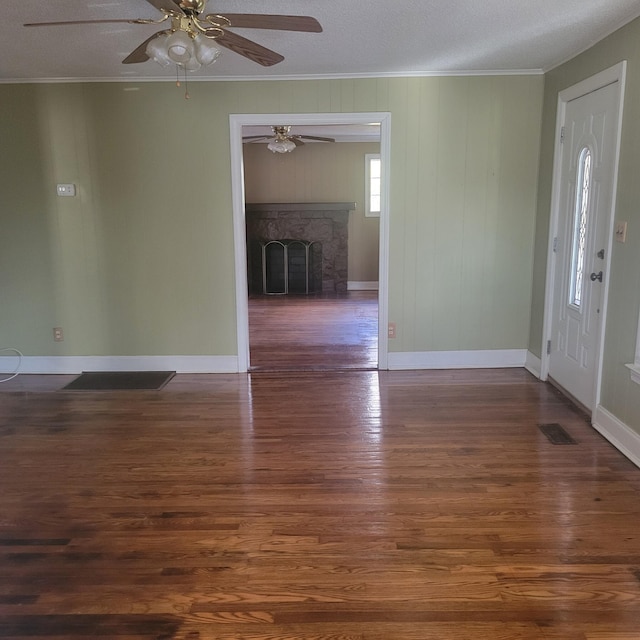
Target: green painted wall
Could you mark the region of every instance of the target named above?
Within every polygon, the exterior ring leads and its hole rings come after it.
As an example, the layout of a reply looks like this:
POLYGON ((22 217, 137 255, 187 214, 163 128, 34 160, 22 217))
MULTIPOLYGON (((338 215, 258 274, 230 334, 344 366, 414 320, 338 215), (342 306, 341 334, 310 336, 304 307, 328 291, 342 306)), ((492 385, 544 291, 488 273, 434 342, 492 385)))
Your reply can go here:
POLYGON ((541 350, 547 253, 557 101, 559 92, 623 60, 628 60, 626 94, 624 109, 617 206, 614 219, 628 221, 627 243, 614 243, 610 276, 611 280, 605 342, 603 380, 601 405, 640 434, 640 387, 631 381, 628 369, 623 365, 633 362, 634 358, 640 299, 640 183, 637 176, 640 165, 640 36, 640 20, 635 20, 571 61, 548 73, 545 78, 545 83, 536 240, 530 350, 539 356, 541 350))
POLYGON ((392 123, 392 171, 390 320, 398 323, 399 344, 390 344, 390 351, 423 351, 524 348, 528 336, 534 219, 529 215, 535 204, 543 79, 539 77, 449 78, 399 85, 390 98, 394 119, 392 123))
POLYGON ((379 218, 365 217, 365 153, 379 153, 380 145, 376 143, 311 143, 297 148, 293 153, 275 154, 268 150, 265 144, 246 144, 243 148, 246 203, 300 202, 356 202, 356 210, 349 213, 348 269, 348 281, 373 282, 378 281, 379 245, 379 218))
POLYGON ((391 111, 390 320, 397 323, 398 337, 389 344, 392 351, 527 348, 529 329, 537 176, 543 81, 541 76, 192 83, 188 102, 173 83, 0 85, 0 116, 2 139, 0 266, 1 295, 0 344, 19 348, 27 355, 234 355, 236 342, 231 191, 228 115, 232 113, 339 112, 391 111), (55 183, 74 182, 80 190, 77 198, 56 198, 55 183), (52 342, 51 327, 63 326, 65 342, 52 342))
POLYGON ((43 146, 40 123, 40 107, 37 97, 37 90, 31 86, 17 86, 1 93, 0 104, 0 235, 0 347, 21 346, 29 351, 46 353, 51 350, 52 327, 57 326, 54 268, 54 244, 50 241, 56 230, 55 211, 50 206, 43 146))

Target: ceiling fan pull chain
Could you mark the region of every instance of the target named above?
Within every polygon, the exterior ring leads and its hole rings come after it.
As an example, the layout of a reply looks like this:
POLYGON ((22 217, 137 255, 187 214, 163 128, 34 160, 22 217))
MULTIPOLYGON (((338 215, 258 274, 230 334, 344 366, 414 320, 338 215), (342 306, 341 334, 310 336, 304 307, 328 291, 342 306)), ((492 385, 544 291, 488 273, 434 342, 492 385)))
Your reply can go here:
MULTIPOLYGON (((187 71, 185 67, 184 72, 185 96, 185 100, 191 99, 188 91, 188 80, 187 71)), ((180 73, 180 65, 176 64, 176 86, 181 88, 180 73)))

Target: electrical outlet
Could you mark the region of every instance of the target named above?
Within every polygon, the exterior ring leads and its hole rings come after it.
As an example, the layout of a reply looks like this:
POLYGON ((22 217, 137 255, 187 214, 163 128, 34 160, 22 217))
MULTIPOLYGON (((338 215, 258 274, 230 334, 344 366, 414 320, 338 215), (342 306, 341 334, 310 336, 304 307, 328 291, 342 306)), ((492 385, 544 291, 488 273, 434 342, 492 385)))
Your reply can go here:
POLYGON ((54 328, 53 329, 53 337, 55 342, 62 342, 64 339, 63 333, 63 329, 60 327, 56 327, 54 328))
POLYGON ((391 340, 392 339, 396 337, 396 325, 393 321, 388 324, 388 336, 391 340))
POLYGON ((615 230, 615 238, 617 242, 624 243, 626 242, 627 222, 623 221, 624 222, 617 222, 615 230))

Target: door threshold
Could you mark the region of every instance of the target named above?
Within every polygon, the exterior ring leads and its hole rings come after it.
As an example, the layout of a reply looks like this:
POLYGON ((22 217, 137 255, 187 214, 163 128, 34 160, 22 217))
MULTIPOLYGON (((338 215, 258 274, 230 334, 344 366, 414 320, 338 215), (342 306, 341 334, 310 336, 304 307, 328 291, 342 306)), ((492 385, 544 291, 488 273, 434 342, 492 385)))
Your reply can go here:
POLYGON ((288 366, 284 365, 275 367, 266 365, 268 366, 253 366, 248 368, 248 373, 252 374, 259 373, 301 373, 316 372, 329 373, 352 372, 376 372, 379 370, 377 366, 355 366, 351 367, 339 366, 288 366))

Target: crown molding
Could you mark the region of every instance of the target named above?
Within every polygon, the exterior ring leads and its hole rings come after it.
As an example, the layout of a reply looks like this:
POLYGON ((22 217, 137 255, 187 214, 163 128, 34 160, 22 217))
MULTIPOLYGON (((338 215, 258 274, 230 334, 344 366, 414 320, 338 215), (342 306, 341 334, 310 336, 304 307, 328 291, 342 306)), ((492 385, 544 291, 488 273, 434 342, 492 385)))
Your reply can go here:
MULTIPOLYGON (((400 78, 441 77, 459 77, 544 75, 544 69, 515 69, 513 70, 475 70, 441 71, 387 72, 364 74, 332 74, 310 75, 254 76, 231 76, 189 77, 187 81, 191 83, 210 82, 235 82, 321 80, 362 79, 400 78)), ((20 84, 103 83, 120 83, 124 84, 168 82, 175 84, 175 77, 137 77, 111 78, 89 77, 83 78, 61 77, 59 78, 24 78, 12 79, 8 78, 0 79, 0 84, 20 84)))

